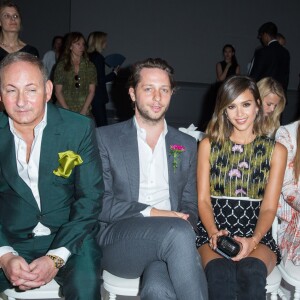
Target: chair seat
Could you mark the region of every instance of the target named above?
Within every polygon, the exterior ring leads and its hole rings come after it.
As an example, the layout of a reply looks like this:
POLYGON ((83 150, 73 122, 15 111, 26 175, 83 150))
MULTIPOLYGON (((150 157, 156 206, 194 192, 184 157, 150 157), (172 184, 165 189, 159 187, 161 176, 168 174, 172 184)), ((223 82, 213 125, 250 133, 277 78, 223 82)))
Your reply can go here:
POLYGON ((59 295, 59 286, 54 279, 47 284, 38 288, 22 292, 23 291, 16 291, 13 287, 12 289, 8 289, 3 292, 6 296, 15 298, 20 299, 47 299, 52 298, 57 299, 61 298, 59 295))
POLYGON ((130 296, 137 296, 139 292, 139 286, 140 278, 131 279, 127 279, 116 276, 108 272, 108 271, 104 270, 102 275, 103 281, 103 286, 105 290, 109 292, 117 295, 130 296))
POLYGON ((268 275, 267 279, 267 283, 266 287, 267 293, 270 293, 275 291, 278 290, 281 282, 281 275, 279 270, 277 266, 273 269, 273 271, 268 275))
POLYGON ((296 287, 300 287, 300 266, 298 266, 294 265, 291 261, 288 260, 285 265, 282 260, 281 264, 278 267, 282 275, 283 279, 289 283, 290 284, 296 287))

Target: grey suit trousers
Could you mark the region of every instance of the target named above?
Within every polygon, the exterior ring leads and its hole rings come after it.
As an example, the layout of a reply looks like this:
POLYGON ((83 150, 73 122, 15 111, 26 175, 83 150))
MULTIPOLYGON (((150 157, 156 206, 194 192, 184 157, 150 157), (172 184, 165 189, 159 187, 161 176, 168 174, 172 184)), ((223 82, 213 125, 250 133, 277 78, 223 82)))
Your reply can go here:
POLYGON ((205 275, 201 263, 200 257, 196 249, 195 242, 195 234, 190 224, 186 221, 178 218, 156 217, 136 217, 115 222, 107 227, 101 236, 99 241, 103 253, 102 264, 103 268, 115 275, 127 278, 136 278, 142 276, 142 286, 140 295, 143 300, 175 299, 184 300, 197 300, 208 299, 207 285, 205 275))

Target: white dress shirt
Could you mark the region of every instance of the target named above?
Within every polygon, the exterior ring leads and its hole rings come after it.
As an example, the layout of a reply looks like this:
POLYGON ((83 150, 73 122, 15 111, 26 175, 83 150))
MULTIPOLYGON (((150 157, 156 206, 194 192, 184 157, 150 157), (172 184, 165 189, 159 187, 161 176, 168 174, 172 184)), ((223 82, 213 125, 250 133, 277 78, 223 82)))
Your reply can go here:
POLYGON ((171 208, 170 202, 168 168, 168 163, 166 150, 165 137, 167 133, 167 125, 164 120, 164 129, 159 138, 153 152, 146 140, 146 130, 140 127, 135 117, 134 118, 135 123, 137 130, 137 135, 139 158, 139 169, 140 173, 139 192, 139 197, 138 202, 149 205, 146 209, 141 212, 144 216, 150 216, 150 212, 153 207, 164 210, 170 210, 171 208))
MULTIPOLYGON (((38 187, 40 155, 42 138, 44 129, 47 124, 47 104, 45 107, 45 112, 44 116, 42 120, 34 129, 34 139, 31 147, 31 151, 28 163, 26 159, 27 151, 27 145, 26 143, 15 129, 12 121, 9 117, 9 123, 10 129, 14 137, 15 149, 16 155, 16 159, 18 174, 31 190, 34 197, 40 210, 41 210, 41 201, 38 187)), ((71 253, 65 247, 61 247, 57 249, 51 250, 46 254, 56 255, 60 257, 66 262, 71 253)), ((39 222, 38 223, 32 232, 36 236, 45 236, 51 234, 51 230, 39 222)), ((17 253, 12 247, 8 246, 0 247, 0 256, 10 252, 17 254, 17 253)))

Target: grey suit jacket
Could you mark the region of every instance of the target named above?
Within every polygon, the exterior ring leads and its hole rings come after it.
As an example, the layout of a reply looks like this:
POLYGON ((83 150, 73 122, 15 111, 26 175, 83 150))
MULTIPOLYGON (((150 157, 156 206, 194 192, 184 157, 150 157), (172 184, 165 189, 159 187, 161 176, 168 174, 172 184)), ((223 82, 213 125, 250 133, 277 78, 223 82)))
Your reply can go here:
MULTIPOLYGON (((95 130, 103 168, 103 174, 105 189, 103 200, 103 207, 99 219, 101 225, 100 236, 108 225, 123 219, 134 217, 143 217, 141 213, 148 205, 138 202, 139 194, 139 161, 137 135, 137 131, 133 119, 112 125, 98 128, 95 130)), ((168 126, 168 132, 166 136, 166 148, 168 160, 169 188, 171 206, 171 210, 187 213, 190 215, 189 220, 192 225, 195 229, 198 218, 196 185, 196 171, 197 149, 196 140, 188 135, 168 126), (178 144, 183 146, 187 149, 180 156, 180 162, 175 173, 172 165, 173 161, 173 156, 169 155, 169 145, 178 144)))

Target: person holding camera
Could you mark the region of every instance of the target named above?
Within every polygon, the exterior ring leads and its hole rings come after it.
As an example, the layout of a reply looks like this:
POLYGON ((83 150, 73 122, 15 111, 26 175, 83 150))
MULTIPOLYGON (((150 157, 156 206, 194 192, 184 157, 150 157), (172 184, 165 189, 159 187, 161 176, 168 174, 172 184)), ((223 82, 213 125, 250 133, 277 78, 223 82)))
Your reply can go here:
POLYGON ((198 169, 197 173, 198 195, 198 203, 200 219, 198 226, 197 246, 207 278, 210 300, 218 299, 253 299, 260 300, 265 299, 266 295, 265 289, 267 276, 281 259, 279 250, 271 234, 271 228, 276 212, 282 184, 287 157, 287 151, 283 146, 266 136, 263 124, 263 112, 262 103, 256 83, 251 78, 244 76, 233 76, 225 81, 221 86, 217 95, 217 100, 213 116, 207 128, 207 137, 201 141, 198 154, 198 169))

